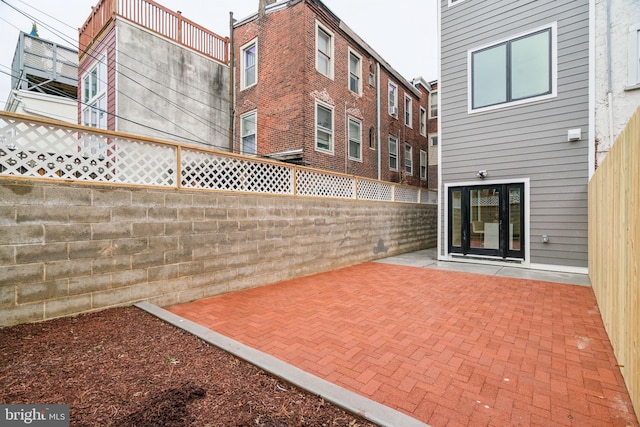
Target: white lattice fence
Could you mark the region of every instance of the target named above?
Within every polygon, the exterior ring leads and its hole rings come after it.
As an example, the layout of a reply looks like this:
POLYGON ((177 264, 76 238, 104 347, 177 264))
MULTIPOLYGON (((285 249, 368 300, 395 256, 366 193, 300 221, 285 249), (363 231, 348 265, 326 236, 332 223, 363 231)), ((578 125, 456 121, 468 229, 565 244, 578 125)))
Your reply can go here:
POLYGON ((437 193, 413 187, 401 186, 391 183, 326 172, 285 164, 198 149, 169 143, 156 142, 145 138, 137 139, 123 135, 77 126, 68 126, 0 111, 0 176, 42 178, 72 181, 82 181, 168 187, 176 188, 180 185, 184 188, 352 199, 417 203, 437 203, 437 193))
POLYGON ((420 189, 418 188, 403 186, 395 186, 395 201, 399 202, 418 203, 419 201, 420 189))
POLYGON ((358 180, 358 199, 364 200, 383 201, 393 201, 393 184, 378 181, 364 180, 358 180))
POLYGON ((262 162, 194 150, 181 149, 181 184, 183 188, 200 188, 217 190, 250 192, 293 195, 293 167, 272 163, 262 162))
POLYGON ((356 195, 356 181, 353 177, 320 172, 319 171, 304 169, 296 169, 296 192, 298 195, 309 196, 338 198, 349 199, 354 199, 356 195))

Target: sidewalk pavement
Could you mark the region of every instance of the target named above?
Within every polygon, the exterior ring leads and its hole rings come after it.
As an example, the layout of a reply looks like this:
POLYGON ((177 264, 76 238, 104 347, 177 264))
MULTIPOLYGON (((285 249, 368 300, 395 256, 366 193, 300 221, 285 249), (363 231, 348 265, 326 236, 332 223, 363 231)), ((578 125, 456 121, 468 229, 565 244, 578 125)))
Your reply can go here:
POLYGON ((434 261, 432 250, 415 253, 363 264, 171 307, 169 311, 278 359, 308 373, 434 426, 542 426, 557 425, 580 426, 639 426, 599 313, 587 276, 527 271, 514 272, 497 267, 455 265, 434 261), (454 270, 482 269, 485 275, 454 270), (514 275, 530 275, 534 278, 504 277, 514 275), (558 283, 564 281, 584 286, 558 283))

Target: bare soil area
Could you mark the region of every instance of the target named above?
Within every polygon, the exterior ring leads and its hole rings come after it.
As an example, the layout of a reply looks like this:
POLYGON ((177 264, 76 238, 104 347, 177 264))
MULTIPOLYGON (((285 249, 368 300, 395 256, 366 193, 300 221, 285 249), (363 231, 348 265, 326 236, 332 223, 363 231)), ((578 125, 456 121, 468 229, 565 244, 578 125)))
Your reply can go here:
POLYGON ((0 402, 8 404, 70 404, 71 426, 331 426, 376 426, 317 397, 301 390, 221 350, 134 307, 124 307, 37 323, 0 328, 0 402))

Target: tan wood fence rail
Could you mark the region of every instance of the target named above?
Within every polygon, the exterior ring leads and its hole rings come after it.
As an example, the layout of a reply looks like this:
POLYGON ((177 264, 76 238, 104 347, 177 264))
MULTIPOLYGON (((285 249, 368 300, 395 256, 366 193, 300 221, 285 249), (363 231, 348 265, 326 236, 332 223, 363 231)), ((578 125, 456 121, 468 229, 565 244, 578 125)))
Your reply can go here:
POLYGON ((102 130, 0 111, 0 178, 38 179, 97 184, 174 188, 179 189, 239 192, 389 202, 437 204, 437 192, 426 189, 294 165, 266 159, 223 152, 206 148, 102 130))
POLYGON ((640 415, 640 107, 629 122, 590 181, 589 188, 589 273, 600 311, 634 406, 636 414, 640 415))

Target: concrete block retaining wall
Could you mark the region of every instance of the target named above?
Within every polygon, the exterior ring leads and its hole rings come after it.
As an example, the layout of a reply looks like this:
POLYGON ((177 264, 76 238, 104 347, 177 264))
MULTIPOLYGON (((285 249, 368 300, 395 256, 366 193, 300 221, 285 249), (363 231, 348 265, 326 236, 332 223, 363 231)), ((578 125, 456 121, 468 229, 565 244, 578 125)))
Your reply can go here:
POLYGON ((209 296, 267 284, 359 263, 391 255, 436 246, 436 205, 335 200, 331 199, 80 185, 3 180, 0 184, 0 326, 43 320, 147 300, 164 307, 209 296))

